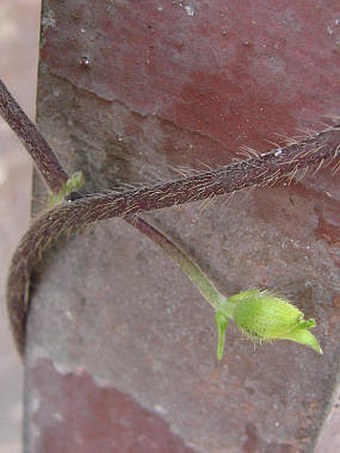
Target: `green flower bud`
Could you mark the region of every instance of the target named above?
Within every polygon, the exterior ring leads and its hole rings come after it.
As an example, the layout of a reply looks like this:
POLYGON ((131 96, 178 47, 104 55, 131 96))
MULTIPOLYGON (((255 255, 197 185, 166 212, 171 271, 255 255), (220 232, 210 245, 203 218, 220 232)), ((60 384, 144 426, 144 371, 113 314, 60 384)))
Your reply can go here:
POLYGON ((280 296, 267 291, 262 292, 259 290, 249 290, 233 296, 228 299, 234 306, 232 318, 243 333, 253 340, 261 342, 281 339, 285 339, 297 342, 307 346, 322 354, 322 350, 315 337, 308 330, 316 326, 315 319, 304 320, 304 314, 296 307, 280 296))

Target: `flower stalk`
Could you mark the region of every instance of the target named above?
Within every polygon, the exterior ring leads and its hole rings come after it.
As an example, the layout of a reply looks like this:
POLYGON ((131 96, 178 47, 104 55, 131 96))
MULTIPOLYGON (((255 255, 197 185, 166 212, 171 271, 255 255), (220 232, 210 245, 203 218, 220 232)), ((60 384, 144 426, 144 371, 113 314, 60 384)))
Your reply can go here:
POLYGON ((127 219, 131 224, 161 247, 179 266, 215 311, 215 320, 217 332, 217 357, 219 361, 223 359, 226 331, 229 320, 233 320, 237 326, 245 336, 255 342, 261 343, 266 341, 287 340, 299 343, 311 348, 322 355, 322 350, 317 340, 309 330, 317 326, 314 319, 305 320, 302 312, 285 298, 269 291, 261 291, 257 289, 248 290, 232 296, 228 298, 219 291, 214 284, 195 261, 177 244, 156 228, 140 218, 131 217, 127 219))
POLYGON ((217 310, 226 303, 226 298, 216 287, 213 283, 194 260, 177 244, 154 226, 139 217, 129 216, 124 218, 132 225, 154 242, 160 246, 178 265, 196 287, 209 304, 216 310, 217 310))

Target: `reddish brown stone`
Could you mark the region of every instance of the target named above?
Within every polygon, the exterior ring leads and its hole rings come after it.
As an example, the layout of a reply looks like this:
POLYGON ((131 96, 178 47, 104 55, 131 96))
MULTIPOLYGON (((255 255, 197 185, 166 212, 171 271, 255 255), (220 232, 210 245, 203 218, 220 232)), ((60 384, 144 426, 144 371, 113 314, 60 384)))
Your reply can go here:
MULTIPOLYGON (((335 242, 316 237, 320 218, 339 228, 334 212, 339 212, 337 181, 328 169, 321 169, 296 185, 270 188, 237 196, 228 204, 216 203, 202 212, 198 204, 148 215, 148 219, 159 224, 187 248, 227 295, 253 287, 268 287, 287 293, 309 317, 317 318, 317 333, 325 353, 323 357, 288 341, 255 349, 231 327, 228 333, 225 359, 219 365, 215 358, 216 341, 212 311, 178 269, 157 247, 122 221, 113 220, 59 246, 56 253, 50 255, 35 290, 29 326, 26 438, 32 452, 39 441, 33 434, 50 429, 48 417, 35 418, 33 389, 50 389, 51 369, 61 370, 59 378, 77 382, 72 395, 59 401, 62 412, 97 382, 107 382, 100 390, 100 399, 120 392, 136 409, 124 412, 120 438, 141 414, 158 413, 152 432, 157 442, 159 432, 175 434, 174 445, 211 453, 252 451, 261 452, 304 451, 313 447, 326 413, 336 380, 339 326, 332 324, 337 277, 335 242), (42 358, 50 360, 52 368, 39 369, 39 386, 35 372, 42 358), (78 367, 84 369, 86 380, 76 375, 78 367)), ((52 0, 45 2, 40 75, 39 124, 70 171, 83 169, 89 188, 109 188, 125 180, 133 183, 158 176, 171 177, 170 165, 199 166, 198 159, 212 166, 241 156, 240 146, 247 145, 262 152, 272 146, 266 140, 282 143, 277 133, 290 137, 307 127, 322 129, 321 116, 338 112, 337 8, 336 1, 294 2, 185 1, 181 2, 74 0, 67 2, 52 0)), ((87 410, 94 423, 98 415, 97 398, 89 399, 87 410)), ((53 414, 53 406, 43 397, 46 414, 53 414)), ((97 442, 101 445, 101 431, 95 431, 97 442)), ((52 439, 47 448, 54 448, 52 439)))
POLYGON ((336 226, 330 223, 327 223, 323 218, 319 218, 318 226, 315 232, 318 239, 323 239, 330 243, 337 245, 339 245, 340 243, 340 229, 336 226))
POLYGON ((32 421, 36 428, 34 449, 35 453, 67 453, 120 452, 140 453, 139 452, 189 453, 194 451, 184 446, 182 441, 173 433, 159 415, 144 409, 127 395, 111 387, 104 385, 97 384, 90 375, 83 370, 65 374, 58 372, 49 360, 40 360, 32 371, 32 381, 33 385, 31 389, 35 396, 36 409, 32 414, 32 421))

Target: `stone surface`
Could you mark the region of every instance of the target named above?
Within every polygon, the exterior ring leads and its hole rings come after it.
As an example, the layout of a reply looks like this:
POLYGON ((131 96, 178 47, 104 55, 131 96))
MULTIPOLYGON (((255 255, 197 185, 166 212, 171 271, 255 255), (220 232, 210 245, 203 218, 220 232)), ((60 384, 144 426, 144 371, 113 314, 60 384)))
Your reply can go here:
MULTIPOLYGON (((44 261, 44 270, 35 282, 29 329, 26 384, 27 399, 25 437, 27 452, 58 451, 61 434, 71 441, 62 446, 63 451, 82 451, 89 438, 89 426, 93 426, 91 441, 101 451, 143 451, 252 452, 302 452, 314 446, 336 384, 339 330, 337 325, 339 212, 337 181, 326 168, 292 186, 267 188, 208 205, 197 204, 151 214, 146 217, 178 240, 196 259, 227 295, 252 287, 269 287, 288 294, 309 316, 318 319, 317 333, 325 353, 322 357, 298 345, 283 342, 255 349, 231 327, 227 335, 227 352, 222 364, 215 360, 216 339, 212 312, 183 274, 155 245, 121 220, 113 220, 57 245, 44 261)), ((335 2, 314 2, 312 6, 302 1, 260 4, 232 2, 169 2, 47 1, 44 8, 38 107, 39 125, 70 171, 83 169, 90 188, 102 188, 170 176, 174 165, 200 167, 199 161, 211 166, 241 157, 243 144, 262 152, 271 147, 267 140, 284 143, 276 134, 288 136, 307 126, 321 129, 322 115, 336 113, 338 30, 335 2)))

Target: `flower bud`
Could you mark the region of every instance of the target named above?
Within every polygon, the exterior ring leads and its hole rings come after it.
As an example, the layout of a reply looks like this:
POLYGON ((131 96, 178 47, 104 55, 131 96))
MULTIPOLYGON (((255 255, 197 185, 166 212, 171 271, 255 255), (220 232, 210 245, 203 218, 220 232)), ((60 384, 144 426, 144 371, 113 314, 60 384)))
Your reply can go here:
POLYGON ((297 342, 307 346, 322 354, 322 351, 315 337, 308 331, 316 325, 314 319, 304 320, 304 314, 296 307, 280 296, 267 291, 262 292, 256 289, 243 292, 233 296, 228 299, 234 305, 233 316, 233 320, 242 331, 246 335, 255 341, 271 341, 281 339, 285 339, 297 342))

